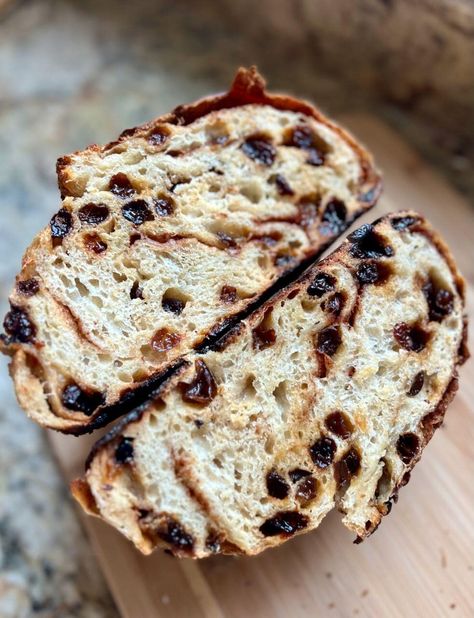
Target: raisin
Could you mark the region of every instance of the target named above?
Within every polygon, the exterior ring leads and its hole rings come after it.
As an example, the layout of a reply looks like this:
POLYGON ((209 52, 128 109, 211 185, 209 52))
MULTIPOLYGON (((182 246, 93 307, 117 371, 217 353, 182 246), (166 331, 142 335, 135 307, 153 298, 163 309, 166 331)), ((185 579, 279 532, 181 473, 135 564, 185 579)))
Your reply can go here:
POLYGON ((254 349, 259 350, 263 350, 271 346, 275 343, 276 339, 276 334, 274 328, 267 328, 266 323, 268 319, 269 314, 271 313, 271 309, 266 311, 264 317, 261 322, 257 327, 252 330, 253 345, 254 349))
POLYGON ((324 468, 328 466, 332 463, 337 447, 333 439, 326 436, 321 436, 309 449, 310 455, 313 462, 320 468, 324 468))
POLYGON ((25 310, 17 306, 11 304, 11 309, 5 316, 3 324, 6 334, 9 336, 8 343, 33 343, 36 335, 36 328, 25 310))
POLYGON ((132 286, 131 290, 130 291, 130 298, 133 299, 142 299, 143 301, 143 292, 140 286, 139 285, 138 281, 135 281, 132 286))
POLYGON ((141 235, 137 233, 133 233, 135 234, 131 234, 129 240, 130 246, 132 246, 138 241, 141 239, 141 235))
POLYGON ((308 525, 308 518, 297 511, 281 511, 273 517, 266 520, 259 528, 260 532, 265 536, 276 536, 280 535, 285 536, 290 536, 303 529, 308 525))
POLYGON ((168 128, 163 126, 159 126, 152 129, 148 135, 147 140, 151 145, 155 146, 159 146, 165 143, 170 133, 168 128))
MULTIPOLYGON (((134 450, 133 443, 134 439, 129 437, 122 437, 120 441, 115 450, 115 461, 120 464, 130 464, 133 460, 134 454, 134 450)), ((143 518, 149 513, 146 511, 141 511, 139 515, 143 518)))
POLYGON ((324 328, 318 333, 317 342, 317 348, 318 352, 325 354, 329 356, 333 356, 338 349, 342 341, 340 330, 339 326, 335 325, 324 328))
POLYGON ((280 267, 287 267, 294 263, 295 259, 294 257, 288 254, 278 254, 275 258, 274 262, 275 266, 280 267))
POLYGON ((168 543, 178 550, 189 553, 193 551, 194 545, 194 540, 192 536, 186 532, 184 528, 176 520, 169 518, 166 524, 166 527, 157 531, 157 535, 164 541, 168 543))
POLYGON ((178 344, 182 337, 179 334, 171 332, 165 328, 161 328, 154 335, 151 341, 151 346, 154 351, 158 353, 163 353, 167 352, 178 344))
POLYGON ((359 264, 356 275, 359 282, 364 285, 371 284, 380 284, 386 282, 391 273, 390 267, 386 264, 373 261, 364 261, 359 264))
POLYGON ((221 290, 220 295, 220 300, 226 304, 232 304, 236 302, 237 298, 237 290, 235 287, 224 285, 221 290))
POLYGON ((348 236, 348 240, 353 244, 350 251, 352 256, 358 258, 370 258, 377 259, 383 257, 391 257, 394 253, 392 247, 387 244, 384 238, 375 231, 373 225, 369 224, 365 224, 348 236))
POLYGON ((210 550, 212 554, 216 554, 220 552, 221 546, 221 540, 218 534, 216 533, 209 533, 206 539, 206 548, 210 550))
POLYGON ((162 307, 164 311, 178 315, 181 314, 185 306, 185 301, 175 298, 162 298, 162 307))
POLYGON ((71 410, 81 412, 89 416, 100 406, 104 404, 105 398, 103 394, 98 391, 90 389, 86 391, 73 382, 64 388, 61 395, 61 401, 64 407, 71 410))
POLYGON ((298 484, 295 496, 302 506, 306 506, 308 502, 309 502, 315 498, 317 494, 317 482, 315 478, 311 476, 306 477, 298 484))
POLYGON ((238 243, 233 237, 229 235, 224 232, 217 232, 216 235, 224 247, 231 250, 236 250, 240 247, 238 243))
POLYGON ((79 209, 78 214, 80 220, 84 223, 91 225, 97 225, 101 223, 107 219, 109 215, 109 209, 105 204, 100 204, 88 203, 79 209))
POLYGON ((332 275, 322 272, 317 274, 312 282, 307 289, 307 293, 311 296, 315 296, 320 298, 328 292, 333 290, 336 284, 336 279, 332 275))
POLYGON ((84 243, 86 248, 98 254, 105 252, 107 249, 107 244, 101 240, 100 236, 96 234, 87 234, 84 238, 84 243))
POLYGON ((351 447, 334 466, 334 475, 338 488, 345 488, 350 482, 351 478, 359 472, 360 468, 360 455, 354 447, 351 447))
POLYGON ((148 206, 147 202, 144 200, 136 200, 126 203, 122 208, 122 213, 124 218, 136 225, 141 225, 147 221, 153 220, 153 215, 148 206))
POLYGON ((283 196, 291 196, 295 194, 288 182, 283 175, 277 174, 275 177, 275 182, 277 189, 278 193, 283 196))
POLYGON ((272 143, 266 136, 257 134, 256 135, 248 137, 242 145, 241 148, 245 155, 257 162, 267 166, 271 166, 275 159, 276 151, 272 143))
POLYGON ((269 495, 275 498, 279 499, 283 499, 287 497, 289 492, 289 486, 282 476, 275 471, 276 470, 271 470, 266 477, 266 484, 269 495))
POLYGON ((434 280, 431 277, 423 286, 422 290, 428 305, 429 320, 434 321, 441 322, 445 316, 449 315, 452 311, 454 306, 454 295, 447 289, 437 286, 434 280))
POLYGON ((72 227, 72 216, 70 212, 63 208, 61 208, 52 218, 50 222, 51 236, 53 239, 53 241, 60 243, 65 236, 69 233, 72 227))
POLYGON ((153 202, 156 213, 160 216, 169 216, 173 214, 174 210, 174 202, 171 197, 161 196, 153 199, 153 202))
POLYGON ((401 347, 409 351, 420 352, 425 348, 430 336, 430 334, 417 324, 411 325, 404 323, 399 323, 394 326, 393 333, 394 337, 401 347))
POLYGON ((135 194, 135 190, 131 182, 125 173, 118 173, 110 178, 108 189, 112 193, 118 197, 123 199, 128 198, 135 194))
POLYGON ((39 289, 39 284, 37 280, 33 278, 22 280, 23 281, 18 281, 17 285, 17 289, 20 294, 30 297, 38 293, 39 289))
POLYGON ((400 458, 404 464, 409 464, 419 452, 419 445, 420 441, 418 436, 413 433, 405 433, 400 436, 397 442, 397 451, 400 458))
POLYGON ((419 217, 408 216, 403 217, 399 217, 391 219, 391 224, 393 228, 399 231, 404 230, 412 226, 420 221, 419 217))
POLYGON ((353 430, 352 424, 346 415, 339 411, 335 411, 327 416, 325 420, 325 425, 329 431, 334 434, 343 439, 347 439, 351 434, 353 430))
POLYGON ((413 397, 419 394, 419 393, 423 387, 424 383, 425 375, 424 371, 419 371, 415 376, 407 393, 408 396, 413 397))
POLYGON ((299 125, 288 130, 284 140, 284 145, 296 147, 308 151, 308 156, 307 163, 317 166, 323 165, 325 161, 325 156, 328 152, 329 148, 325 141, 320 137, 314 133, 312 129, 308 126, 303 125, 299 125))
POLYGON ((337 292, 333 294, 323 303, 322 308, 329 313, 337 317, 341 312, 344 306, 345 300, 345 294, 337 292))
POLYGON ((201 405, 205 405, 214 399, 217 394, 217 386, 213 375, 203 360, 199 359, 195 361, 195 376, 190 383, 179 383, 182 397, 184 401, 201 405))
POLYGON ((322 223, 320 227, 320 231, 323 235, 327 236, 335 234, 339 234, 345 230, 347 226, 346 224, 347 210, 346 206, 341 200, 333 199, 327 204, 322 217, 322 223))
POLYGON ((288 474, 291 481, 291 482, 295 483, 305 477, 310 476, 310 471, 298 468, 296 468, 288 472, 288 474))

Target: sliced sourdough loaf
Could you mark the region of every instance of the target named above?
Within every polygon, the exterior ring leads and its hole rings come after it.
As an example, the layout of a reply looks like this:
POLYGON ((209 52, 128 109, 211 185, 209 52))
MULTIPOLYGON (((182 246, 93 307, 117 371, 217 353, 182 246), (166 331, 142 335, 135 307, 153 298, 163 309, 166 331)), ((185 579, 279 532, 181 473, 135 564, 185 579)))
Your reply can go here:
POLYGON ((380 191, 380 179, 367 152, 346 133, 310 105, 286 96, 266 94, 263 80, 254 69, 240 69, 229 93, 188 104, 143 126, 124 132, 118 140, 104 146, 94 146, 58 160, 58 178, 63 201, 60 209, 27 250, 4 324, 3 351, 12 356, 11 372, 21 406, 40 424, 66 432, 81 433, 102 425, 149 398, 182 355, 202 346, 262 299, 286 274, 300 270, 313 260, 361 214, 374 204, 380 191))
POLYGON ((146 554, 159 545, 183 556, 202 557, 218 552, 254 554, 316 527, 334 506, 344 513, 343 522, 361 541, 378 526, 442 418, 457 386, 457 365, 465 359, 464 283, 444 243, 422 217, 410 211, 391 215, 352 233, 339 249, 279 293, 241 323, 206 354, 189 353, 177 374, 163 384, 157 401, 124 417, 90 454, 85 477, 72 484, 73 493, 85 509, 112 524, 146 554))

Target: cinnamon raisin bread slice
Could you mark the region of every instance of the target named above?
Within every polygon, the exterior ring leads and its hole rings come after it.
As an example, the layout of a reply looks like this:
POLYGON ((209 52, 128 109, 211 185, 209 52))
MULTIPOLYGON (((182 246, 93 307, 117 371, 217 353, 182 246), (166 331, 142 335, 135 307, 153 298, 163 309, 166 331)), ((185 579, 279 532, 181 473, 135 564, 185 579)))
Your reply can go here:
POLYGON ((254 554, 318 526, 324 516, 335 507, 344 512, 344 523, 362 539, 374 530, 440 421, 457 383, 457 365, 464 359, 463 282, 445 245, 421 216, 405 211, 356 230, 339 249, 248 317, 210 353, 189 355, 179 372, 163 386, 159 401, 124 418, 92 451, 84 479, 75 482, 71 489, 85 509, 115 526, 146 554, 158 546, 170 548, 175 554, 203 557, 216 552, 254 554))
POLYGON ((49 427, 77 434, 103 424, 147 397, 178 358, 211 337, 254 303, 286 274, 315 259, 356 217, 375 203, 381 184, 368 153, 345 132, 308 104, 285 96, 266 94, 262 78, 253 70, 240 69, 229 93, 182 107, 146 125, 124 132, 118 140, 101 147, 95 146, 58 160, 59 184, 63 199, 61 208, 28 249, 11 298, 11 310, 5 320, 4 350, 13 357, 11 369, 20 403, 32 418, 49 427))

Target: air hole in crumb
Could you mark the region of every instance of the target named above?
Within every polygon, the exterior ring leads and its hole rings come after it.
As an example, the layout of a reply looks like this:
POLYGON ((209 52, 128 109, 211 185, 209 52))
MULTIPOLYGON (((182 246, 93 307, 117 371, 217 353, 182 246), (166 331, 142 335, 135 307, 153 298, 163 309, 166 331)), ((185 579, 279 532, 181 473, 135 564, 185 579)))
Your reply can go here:
POLYGON ((261 187, 258 181, 252 180, 240 186, 239 190, 241 194, 251 202, 254 203, 258 203, 262 200, 263 196, 263 192, 261 187))
POLYGON ((162 307, 166 312, 175 314, 176 316, 181 314, 190 298, 180 290, 177 288, 169 288, 164 292, 162 299, 162 307))

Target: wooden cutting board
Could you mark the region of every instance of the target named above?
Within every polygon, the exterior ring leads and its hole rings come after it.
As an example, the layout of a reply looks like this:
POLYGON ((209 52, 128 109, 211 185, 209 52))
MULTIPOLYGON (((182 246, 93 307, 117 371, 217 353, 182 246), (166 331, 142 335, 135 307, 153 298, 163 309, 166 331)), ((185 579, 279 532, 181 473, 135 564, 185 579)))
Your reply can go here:
MULTIPOLYGON (((449 410, 445 425, 436 434, 413 474, 410 484, 401 491, 400 499, 375 535, 361 545, 353 545, 351 534, 340 524, 340 514, 332 513, 316 531, 296 538, 281 547, 253 558, 215 557, 202 561, 180 560, 158 552, 148 558, 140 555, 131 544, 102 522, 83 515, 84 523, 123 618, 227 617, 290 618, 309 617, 417 617, 474 616, 474 362, 469 362, 461 369, 461 389, 449 410)), ((374 118, 358 114, 341 119, 372 151, 385 176, 385 193, 380 205, 364 219, 374 219, 390 209, 413 208, 426 215, 445 237, 469 283, 468 302, 472 323, 474 302, 474 210, 439 176, 431 169, 390 129, 374 118)), ((51 442, 67 480, 80 474, 89 446, 96 439, 64 436, 50 432, 51 442)))

